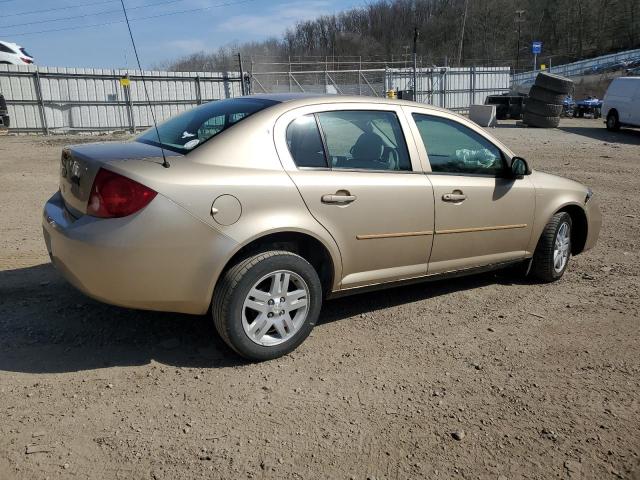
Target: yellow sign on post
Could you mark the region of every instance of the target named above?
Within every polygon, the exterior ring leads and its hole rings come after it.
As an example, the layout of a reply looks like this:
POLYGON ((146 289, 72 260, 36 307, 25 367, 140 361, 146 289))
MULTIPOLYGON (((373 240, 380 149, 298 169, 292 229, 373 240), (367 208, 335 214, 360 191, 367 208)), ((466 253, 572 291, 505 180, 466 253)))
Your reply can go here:
POLYGON ((130 79, 127 77, 123 77, 121 78, 120 79, 120 85, 123 87, 130 87, 130 79))
POLYGON ((546 64, 541 64, 540 66, 540 70, 546 70, 546 64))

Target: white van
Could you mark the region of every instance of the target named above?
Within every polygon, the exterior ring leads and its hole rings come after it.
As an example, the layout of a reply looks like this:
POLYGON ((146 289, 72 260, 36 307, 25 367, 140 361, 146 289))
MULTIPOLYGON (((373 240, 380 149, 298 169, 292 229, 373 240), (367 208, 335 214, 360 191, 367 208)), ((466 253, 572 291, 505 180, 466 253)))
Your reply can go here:
POLYGON ((602 114, 605 119, 605 123, 608 130, 613 131, 617 131, 622 126, 640 127, 640 77, 620 77, 613 80, 608 88, 603 101, 602 114))

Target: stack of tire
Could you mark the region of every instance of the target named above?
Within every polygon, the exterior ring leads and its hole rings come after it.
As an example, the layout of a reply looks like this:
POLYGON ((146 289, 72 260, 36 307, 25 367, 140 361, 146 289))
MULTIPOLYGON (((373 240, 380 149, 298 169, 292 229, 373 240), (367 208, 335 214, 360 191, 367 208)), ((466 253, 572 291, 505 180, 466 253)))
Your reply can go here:
POLYGON ((534 84, 531 88, 528 99, 526 100, 525 109, 523 117, 523 123, 533 127, 546 128, 554 128, 558 127, 563 107, 563 102, 566 97, 573 89, 573 81, 565 77, 553 74, 541 72, 537 76, 534 84))

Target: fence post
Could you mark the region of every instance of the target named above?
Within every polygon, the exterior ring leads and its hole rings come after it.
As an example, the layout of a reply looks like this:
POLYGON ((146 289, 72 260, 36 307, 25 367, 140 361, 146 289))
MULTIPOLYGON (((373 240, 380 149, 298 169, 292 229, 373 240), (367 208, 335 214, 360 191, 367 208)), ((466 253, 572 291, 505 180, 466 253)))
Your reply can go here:
MULTIPOLYGON (((242 96, 245 96, 246 94, 244 78, 243 64, 241 54, 239 53, 237 54, 240 72, 241 92, 242 96)), ((229 96, 226 97, 229 98, 229 96)))
POLYGON ((124 90, 127 109, 128 114, 129 118, 129 123, 130 133, 135 134, 136 129, 135 120, 132 101, 130 88, 130 84, 129 76, 127 73, 124 78, 125 79, 129 80, 128 82, 123 83, 121 79, 121 82, 120 82, 124 90))
POLYGON ((358 78, 358 89, 359 95, 362 95, 362 84, 361 80, 362 70, 362 56, 359 56, 358 78))
POLYGON ((200 76, 196 75, 195 79, 196 93, 196 99, 197 105, 201 105, 202 104, 201 83, 200 76))
POLYGON ((475 103, 475 98, 476 78, 476 69, 475 65, 471 67, 471 76, 470 80, 471 84, 471 100, 470 105, 476 104, 475 103))
POLYGON ((39 107, 39 111, 41 119, 43 131, 45 135, 49 135, 49 131, 46 116, 41 86, 41 82, 39 72, 40 71, 36 70, 34 76, 34 82, 37 100, 39 107))
POLYGON ((445 66, 445 68, 442 75, 442 81, 441 79, 442 85, 442 108, 446 108, 447 102, 446 96, 447 94, 447 69, 445 66))

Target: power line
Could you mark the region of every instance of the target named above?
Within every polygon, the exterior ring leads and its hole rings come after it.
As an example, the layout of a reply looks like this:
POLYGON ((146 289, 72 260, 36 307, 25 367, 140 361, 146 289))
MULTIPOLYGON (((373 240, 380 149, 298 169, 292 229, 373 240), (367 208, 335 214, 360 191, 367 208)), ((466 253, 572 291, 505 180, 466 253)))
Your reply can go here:
MULTIPOLYGON (((8 25, 0 25, 0 28, 13 28, 18 26, 22 26, 39 24, 83 18, 93 16, 104 15, 112 13, 120 13, 121 9, 113 9, 111 10, 107 10, 66 17, 62 17, 54 19, 40 20, 8 25)), ((134 7, 129 7, 128 10, 140 9, 176 3, 181 2, 186 0, 164 0, 164 1, 147 4, 134 7)))
MULTIPOLYGON (((169 16, 204 11, 215 8, 238 5, 258 1, 256 0, 242 0, 235 2, 229 2, 193 9, 184 10, 175 12, 169 12, 161 14, 143 17, 132 18, 131 21, 135 21, 152 19, 169 16)), ((113 20, 115 21, 85 25, 81 25, 70 27, 44 30, 32 32, 27 32, 11 33, 12 36, 26 36, 39 34, 81 29, 92 28, 111 25, 125 23, 125 20, 113 20)), ((3 0, 6 1, 15 1, 13 0, 3 0)))
POLYGON ((144 90, 149 106, 159 144, 163 159, 162 167, 169 168, 170 166, 166 158, 161 138, 159 132, 155 112, 152 106, 144 77, 144 72, 142 71, 141 64, 131 28, 130 25, 128 15, 125 7, 124 0, 120 0, 125 20, 131 40, 137 62, 139 68, 142 76, 142 82, 144 90))
POLYGON ((45 13, 54 11, 65 10, 75 8, 79 8, 110 3, 113 3, 117 0, 103 0, 101 1, 83 4, 72 5, 41 10, 34 10, 30 11, 7 14, 3 13, 3 17, 10 17, 26 15, 45 13))

